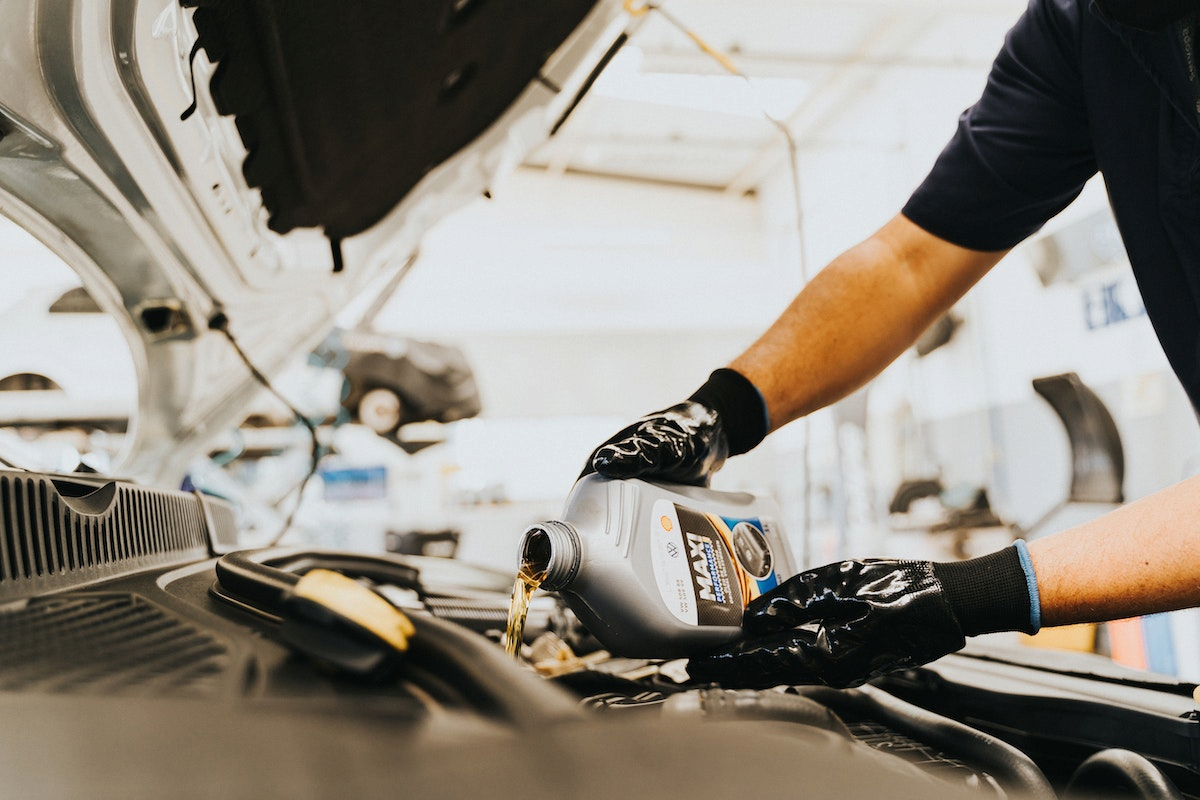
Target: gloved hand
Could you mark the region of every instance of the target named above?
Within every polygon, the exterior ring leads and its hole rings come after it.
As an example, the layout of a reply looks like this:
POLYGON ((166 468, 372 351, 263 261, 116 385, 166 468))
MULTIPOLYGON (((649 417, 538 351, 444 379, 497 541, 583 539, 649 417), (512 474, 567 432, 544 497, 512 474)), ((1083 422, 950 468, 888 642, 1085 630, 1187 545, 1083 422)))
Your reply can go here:
POLYGON ((729 368, 714 371, 706 383, 686 401, 643 417, 620 431, 596 449, 588 459, 580 476, 595 472, 610 478, 647 478, 677 483, 707 486, 712 474, 720 468, 728 456, 746 452, 758 444, 769 430, 766 406, 760 393, 747 379, 729 368))
POLYGON ((729 451, 720 416, 716 411, 700 403, 690 400, 648 415, 620 431, 595 450, 582 474, 595 471, 608 478, 653 477, 673 483, 707 485, 711 475, 723 465, 729 451))
POLYGON ((763 688, 783 684, 824 684, 839 688, 855 686, 892 671, 917 666, 962 648, 968 635, 1005 630, 1036 631, 1037 623, 1025 570, 1016 548, 1007 548, 997 553, 958 563, 883 560, 843 561, 801 573, 751 602, 743 615, 744 639, 690 661, 688 670, 693 680, 718 683, 727 688, 763 688))

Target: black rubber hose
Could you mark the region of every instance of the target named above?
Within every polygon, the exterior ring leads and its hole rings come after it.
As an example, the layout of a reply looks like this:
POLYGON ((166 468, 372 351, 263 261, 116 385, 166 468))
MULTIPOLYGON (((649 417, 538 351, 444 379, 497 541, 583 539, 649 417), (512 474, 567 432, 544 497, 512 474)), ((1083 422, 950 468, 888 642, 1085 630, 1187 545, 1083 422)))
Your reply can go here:
POLYGON ((712 688, 696 690, 671 696, 664 704, 664 713, 685 716, 703 716, 712 720, 749 719, 775 720, 793 722, 833 732, 850 739, 855 738, 843 721, 827 706, 802 696, 777 692, 712 688))
POLYGON ((1044 774, 1030 758, 1010 744, 971 727, 906 702, 875 687, 865 686, 852 690, 838 690, 825 687, 794 687, 794 691, 828 706, 844 717, 849 715, 882 723, 923 743, 930 745, 979 768, 991 775, 1009 794, 1018 794, 1030 800, 1056 800, 1056 794, 1044 774))
POLYGON ((288 553, 267 550, 261 562, 288 573, 302 574, 311 569, 320 568, 337 571, 359 578, 365 578, 378 584, 390 584, 415 591, 423 598, 424 590, 421 584, 419 570, 413 566, 395 561, 384 555, 364 555, 338 551, 310 550, 288 553))
MULTIPOLYGON (((459 625, 421 614, 411 614, 410 618, 416 630, 409 643, 408 659, 421 669, 437 675, 457 689, 477 710, 502 718, 519 727, 532 727, 566 719, 581 719, 585 715, 569 693, 520 667, 493 642, 459 625)), ((299 576, 267 563, 280 560, 290 563, 305 562, 301 556, 268 550, 227 553, 216 562, 216 575, 223 589, 271 614, 282 615, 285 599, 299 580, 299 576)))
POLYGON ((263 611, 276 615, 281 613, 284 600, 298 582, 301 576, 262 563, 263 553, 270 551, 239 551, 222 555, 215 564, 216 579, 224 589, 245 600, 251 601, 263 611))
POLYGON ((434 672, 453 685, 480 711, 505 719, 518 727, 532 728, 559 721, 584 719, 584 713, 570 694, 518 665, 491 641, 456 624, 425 615, 412 615, 411 619, 417 632, 410 641, 409 658, 421 666, 434 672))
POLYGON ((379 583, 392 583, 419 591, 419 571, 409 566, 374 557, 327 551, 293 551, 272 548, 228 553, 217 560, 215 568, 217 579, 226 590, 245 599, 261 604, 261 610, 278 615, 284 599, 307 570, 317 567, 339 571, 358 577, 364 577, 379 583))
POLYGON ((1141 755, 1128 750, 1113 748, 1096 753, 1084 761, 1073 773, 1062 796, 1063 800, 1095 800, 1099 798, 1137 798, 1141 800, 1182 800, 1183 796, 1174 784, 1157 766, 1141 755))

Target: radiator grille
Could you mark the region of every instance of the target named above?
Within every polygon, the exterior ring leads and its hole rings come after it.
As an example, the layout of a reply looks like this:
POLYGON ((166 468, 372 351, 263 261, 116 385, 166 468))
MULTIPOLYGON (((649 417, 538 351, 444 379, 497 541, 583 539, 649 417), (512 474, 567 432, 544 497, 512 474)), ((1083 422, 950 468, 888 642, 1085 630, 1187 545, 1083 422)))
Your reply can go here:
POLYGON ((154 490, 118 482, 88 484, 31 473, 0 472, 0 599, 26 596, 53 589, 60 589, 153 566, 164 566, 208 556, 208 539, 204 511, 194 495, 154 490))
POLYGON ((228 503, 209 497, 203 497, 203 508, 208 514, 209 525, 213 541, 223 549, 232 549, 238 545, 238 528, 236 516, 233 509, 228 503))
POLYGON ((121 594, 37 600, 19 609, 0 612, 0 691, 23 691, 154 695, 163 694, 210 695, 218 690, 233 661, 225 643, 189 623, 135 597, 121 594))
POLYGON ((497 604, 501 601, 491 600, 473 601, 463 598, 426 597, 425 601, 426 607, 436 616, 457 621, 464 625, 467 621, 485 624, 491 624, 502 629, 507 624, 508 608, 497 604))

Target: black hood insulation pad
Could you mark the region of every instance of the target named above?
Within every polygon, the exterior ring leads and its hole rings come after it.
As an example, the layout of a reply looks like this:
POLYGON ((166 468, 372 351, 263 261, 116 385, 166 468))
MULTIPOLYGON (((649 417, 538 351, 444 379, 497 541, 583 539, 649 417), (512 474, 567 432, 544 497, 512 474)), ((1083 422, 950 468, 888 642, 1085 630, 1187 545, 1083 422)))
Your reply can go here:
POLYGON ((184 7, 193 7, 200 46, 217 66, 209 86, 219 113, 233 116, 248 154, 243 169, 248 183, 261 189, 271 229, 283 233, 299 227, 321 227, 332 240, 351 236, 372 226, 394 208, 426 173, 455 154, 489 127, 537 77, 544 63, 595 6, 596 0, 357 0, 180 0, 184 7))

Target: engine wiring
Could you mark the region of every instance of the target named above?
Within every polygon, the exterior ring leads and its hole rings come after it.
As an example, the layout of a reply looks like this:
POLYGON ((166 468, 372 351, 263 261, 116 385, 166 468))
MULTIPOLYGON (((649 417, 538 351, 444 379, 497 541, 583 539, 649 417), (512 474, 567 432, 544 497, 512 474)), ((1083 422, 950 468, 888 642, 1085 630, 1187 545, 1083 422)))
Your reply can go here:
POLYGON ((318 470, 322 454, 317 425, 293 405, 283 394, 279 392, 266 375, 259 370, 249 358, 229 329, 229 317, 222 311, 218 311, 209 319, 209 329, 222 333, 251 374, 253 378, 286 407, 289 411, 309 432, 311 441, 311 458, 309 468, 296 489, 296 500, 289 512, 281 528, 266 546, 273 547, 277 545, 291 528, 302 501, 307 486, 318 470))

